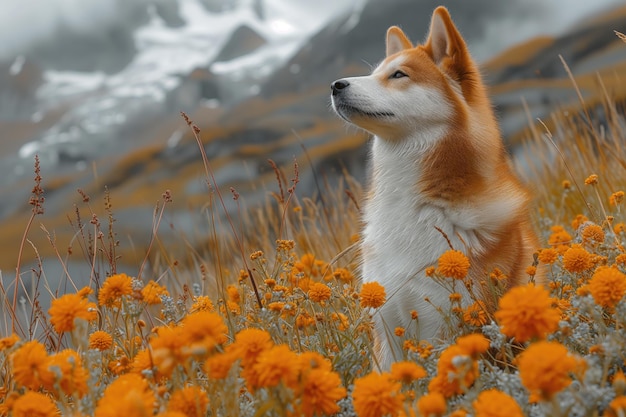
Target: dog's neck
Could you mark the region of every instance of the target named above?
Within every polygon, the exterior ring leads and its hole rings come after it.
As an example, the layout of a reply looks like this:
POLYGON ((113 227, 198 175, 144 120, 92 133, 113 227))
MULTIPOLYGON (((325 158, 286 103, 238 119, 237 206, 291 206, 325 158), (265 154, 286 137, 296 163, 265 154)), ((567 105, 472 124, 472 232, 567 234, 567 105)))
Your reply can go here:
POLYGON ((372 192, 376 194, 392 192, 397 193, 401 192, 414 195, 416 184, 421 172, 421 164, 424 157, 437 141, 445 136, 447 128, 443 126, 431 126, 421 130, 409 137, 401 138, 387 139, 374 135, 372 149, 372 192))

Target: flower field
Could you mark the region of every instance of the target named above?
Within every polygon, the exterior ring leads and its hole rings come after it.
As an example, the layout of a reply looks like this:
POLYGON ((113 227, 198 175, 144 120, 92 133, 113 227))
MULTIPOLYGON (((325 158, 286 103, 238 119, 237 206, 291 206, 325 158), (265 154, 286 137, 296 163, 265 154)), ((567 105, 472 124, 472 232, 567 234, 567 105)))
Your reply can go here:
MULTIPOLYGON (((185 270, 165 252, 151 258, 151 268, 142 264, 136 277, 117 270, 113 213, 107 200, 108 226, 93 215, 81 246, 92 263, 91 285, 80 289, 68 274, 66 285, 73 289, 57 295, 42 278, 36 289, 55 295, 49 306, 40 305, 36 296, 22 303, 10 295, 15 287, 27 287, 20 277, 11 283, 1 282, 0 293, 4 321, 0 323, 0 416, 24 417, 73 416, 152 416, 167 417, 224 416, 493 417, 538 416, 626 416, 626 302, 626 219, 623 213, 626 157, 623 132, 616 122, 601 133, 583 118, 555 116, 561 137, 549 139, 559 150, 556 158, 537 150, 544 141, 530 142, 531 154, 546 156, 535 164, 537 208, 535 218, 544 243, 532 265, 527 265, 528 284, 507 290, 505 275, 497 269, 487 271, 480 285, 496 308, 495 314, 471 291, 467 300, 454 290, 464 284, 469 261, 457 247, 446 252, 424 274, 450 291, 448 304, 436 306, 451 330, 449 340, 429 341, 408 338, 409 329, 395 328, 392 336, 405 352, 389 370, 378 371, 372 351, 371 318, 383 304, 394 300, 377 282, 361 285, 358 280, 359 185, 350 180, 314 199, 297 197, 298 165, 290 182, 276 169, 279 188, 265 208, 240 214, 241 220, 228 220, 224 239, 215 221, 211 249, 185 262, 185 270), (547 274, 550 284, 545 288, 533 284, 537 273, 547 274)), ((211 212, 219 210, 223 198, 212 178, 209 162, 204 154, 211 212)), ((36 162, 36 184, 32 197, 33 218, 44 213, 43 185, 36 162)), ((156 224, 173 193, 166 191, 154 217, 156 224)), ((420 321, 419 311, 411 311, 412 322, 420 321)), ((201 132, 189 121, 199 141, 201 132)))

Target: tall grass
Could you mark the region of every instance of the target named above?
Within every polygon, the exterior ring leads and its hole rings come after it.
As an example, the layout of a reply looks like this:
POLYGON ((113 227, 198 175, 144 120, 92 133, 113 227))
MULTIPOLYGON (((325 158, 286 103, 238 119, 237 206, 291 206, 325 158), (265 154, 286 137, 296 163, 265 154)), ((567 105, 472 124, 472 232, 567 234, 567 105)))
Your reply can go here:
MULTIPOLYGON (((436 344, 409 338, 403 328, 394 329, 390 337, 404 346, 404 356, 387 372, 379 372, 373 359, 370 318, 385 301, 385 290, 374 285, 361 287, 358 281, 359 202, 362 198, 361 186, 347 175, 337 187, 321 186, 312 197, 300 197, 298 164, 276 169, 276 189, 261 207, 226 214, 224 207, 226 198, 240 199, 236 189, 224 194, 213 178, 210 162, 200 149, 206 171, 207 203, 202 209, 210 232, 199 245, 181 233, 179 249, 172 248, 156 234, 173 194, 166 190, 152 214, 154 231, 136 277, 130 277, 118 268, 118 239, 111 199, 105 200, 106 219, 98 218, 88 195, 81 195, 91 217, 83 220, 78 209, 71 221, 76 231, 72 247, 82 252, 90 271, 89 284, 84 289, 70 273, 53 236, 43 228, 66 275, 62 286, 52 288, 42 268, 22 272, 18 258, 16 278, 0 280, 0 306, 3 316, 0 344, 0 416, 196 416, 509 416, 617 416, 626 414, 626 379, 623 372, 626 341, 626 256, 623 245, 626 229, 622 211, 626 161, 623 113, 607 94, 602 107, 559 110, 548 120, 533 126, 524 160, 537 201, 534 217, 545 240, 534 265, 528 265, 529 282, 538 268, 545 268, 551 281, 548 289, 527 285, 502 294, 499 271, 485 271, 485 283, 499 300, 499 310, 492 317, 476 298, 463 303, 452 289, 449 304, 437 306, 455 331, 450 339, 436 344), (54 299, 50 306, 39 303, 42 292, 54 299)), ((444 269, 436 266, 427 274, 447 288, 454 288, 444 269)), ((38 179, 33 196, 34 217, 44 205, 38 179)), ((186 118, 200 145, 200 130, 186 118)))

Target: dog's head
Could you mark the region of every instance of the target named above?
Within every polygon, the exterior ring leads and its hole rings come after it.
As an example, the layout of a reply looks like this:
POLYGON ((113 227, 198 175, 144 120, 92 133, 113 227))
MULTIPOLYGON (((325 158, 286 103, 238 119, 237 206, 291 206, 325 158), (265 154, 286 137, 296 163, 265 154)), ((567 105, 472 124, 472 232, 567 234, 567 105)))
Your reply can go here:
POLYGON ((345 120, 382 138, 391 139, 404 137, 417 129, 451 122, 463 117, 473 100, 485 100, 479 96, 482 90, 480 76, 463 39, 453 23, 446 8, 440 7, 434 11, 427 41, 422 45, 414 46, 400 28, 393 26, 387 31, 385 60, 368 76, 344 78, 331 83, 333 109, 345 120))

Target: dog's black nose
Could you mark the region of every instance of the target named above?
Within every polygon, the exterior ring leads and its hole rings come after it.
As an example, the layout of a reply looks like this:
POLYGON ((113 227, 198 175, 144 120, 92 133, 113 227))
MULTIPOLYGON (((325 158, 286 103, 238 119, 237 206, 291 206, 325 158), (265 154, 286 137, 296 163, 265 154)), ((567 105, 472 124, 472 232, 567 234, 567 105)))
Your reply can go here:
POLYGON ((350 85, 348 81, 344 79, 340 79, 340 80, 335 81, 331 84, 332 94, 335 95, 339 94, 340 90, 344 89, 350 85))

